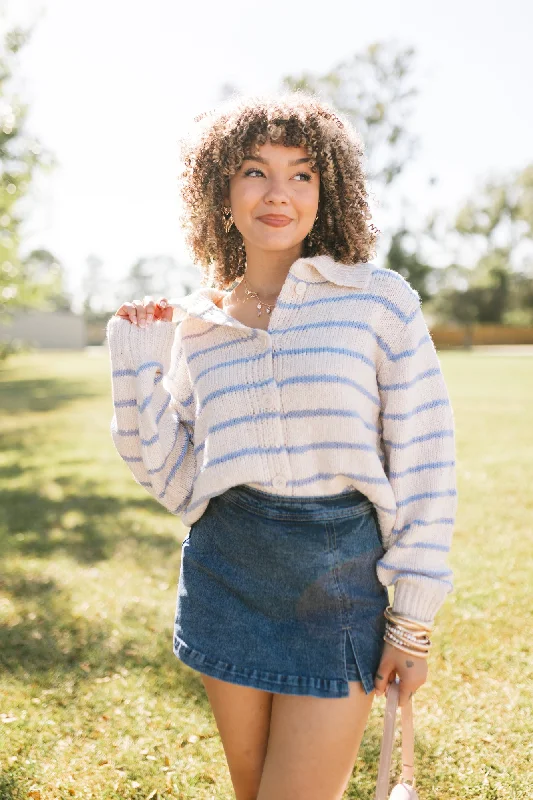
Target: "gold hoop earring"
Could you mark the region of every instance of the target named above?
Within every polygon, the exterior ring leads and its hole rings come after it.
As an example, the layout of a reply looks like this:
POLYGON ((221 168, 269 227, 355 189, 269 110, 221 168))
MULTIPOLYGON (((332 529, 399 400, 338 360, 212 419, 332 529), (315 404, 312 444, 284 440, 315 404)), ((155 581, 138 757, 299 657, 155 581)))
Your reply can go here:
POLYGON ((231 228, 235 224, 232 216, 231 208, 224 208, 223 215, 223 220, 224 228, 227 235, 231 228))

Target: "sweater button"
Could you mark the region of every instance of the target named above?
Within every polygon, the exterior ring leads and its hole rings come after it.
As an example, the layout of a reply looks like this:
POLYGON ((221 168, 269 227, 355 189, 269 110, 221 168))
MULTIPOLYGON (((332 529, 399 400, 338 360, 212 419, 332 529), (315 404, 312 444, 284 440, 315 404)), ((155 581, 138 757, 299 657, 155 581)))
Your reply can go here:
POLYGON ((281 489, 286 487, 287 483, 287 479, 282 475, 281 474, 274 476, 274 477, 272 481, 273 486, 277 489, 281 489))
POLYGON ((298 282, 295 286, 295 291, 299 296, 303 296, 305 294, 306 290, 306 284, 303 282, 298 282))

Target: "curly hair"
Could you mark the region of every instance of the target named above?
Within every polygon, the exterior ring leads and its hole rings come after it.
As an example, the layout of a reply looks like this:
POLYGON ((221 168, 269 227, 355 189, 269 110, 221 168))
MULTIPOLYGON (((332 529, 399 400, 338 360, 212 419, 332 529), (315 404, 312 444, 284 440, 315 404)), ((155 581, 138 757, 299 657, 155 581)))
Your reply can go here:
POLYGON ((367 202, 366 176, 362 163, 364 147, 357 132, 348 119, 340 117, 326 102, 298 90, 274 96, 233 97, 213 110, 197 116, 192 132, 180 141, 183 170, 180 176, 182 210, 180 221, 184 229, 186 242, 202 272, 202 285, 210 284, 224 289, 232 285, 246 270, 246 256, 243 237, 234 224, 229 229, 224 211, 224 197, 229 193, 229 179, 238 171, 246 154, 258 155, 258 147, 268 142, 307 149, 311 171, 319 171, 320 183, 318 214, 312 229, 302 242, 302 257, 326 254, 343 264, 366 262, 375 256, 375 244, 380 230, 366 222, 372 218, 367 202))

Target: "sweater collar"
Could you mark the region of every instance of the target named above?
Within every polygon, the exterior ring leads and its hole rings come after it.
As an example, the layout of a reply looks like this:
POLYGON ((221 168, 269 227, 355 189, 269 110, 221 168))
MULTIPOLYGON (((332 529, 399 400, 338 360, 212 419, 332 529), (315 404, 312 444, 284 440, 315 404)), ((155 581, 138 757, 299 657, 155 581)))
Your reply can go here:
POLYGON ((375 266, 374 264, 361 262, 347 265, 336 261, 329 255, 321 255, 317 256, 298 259, 292 267, 296 267, 297 276, 309 280, 308 272, 314 268, 322 277, 331 282, 338 285, 351 287, 359 289, 364 289, 367 285, 371 273, 375 266))
MULTIPOLYGON (((297 259, 291 266, 286 281, 292 281, 300 279, 310 283, 323 283, 324 279, 334 284, 362 290, 367 286, 372 271, 376 266, 370 262, 361 262, 348 265, 335 261, 329 254, 297 259)), ((232 324, 238 327, 248 328, 225 312, 216 304, 226 292, 220 289, 212 287, 202 287, 185 296, 170 300, 170 304, 174 307, 173 321, 180 321, 189 316, 200 317, 212 323, 225 324, 232 324)))

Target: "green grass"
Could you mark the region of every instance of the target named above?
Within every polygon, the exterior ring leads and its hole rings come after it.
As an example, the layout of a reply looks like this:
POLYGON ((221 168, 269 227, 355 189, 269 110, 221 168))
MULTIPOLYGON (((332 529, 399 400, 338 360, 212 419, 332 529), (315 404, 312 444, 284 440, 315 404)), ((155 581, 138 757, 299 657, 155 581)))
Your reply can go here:
MULTIPOLYGON (((2 562, 0 581, 0 800, 27 798, 89 798, 126 800, 152 797, 229 800, 233 795, 223 749, 199 675, 172 654, 172 628, 182 539, 187 529, 136 485, 113 448, 109 431, 111 404, 107 355, 103 352, 94 354, 33 354, 10 359, 0 371, 0 412, 2 420, 0 539, 2 562)), ((460 508, 450 560, 455 576, 455 589, 437 615, 427 683, 415 694, 416 779, 421 800, 523 800, 530 798, 533 779, 532 555, 533 481, 533 359, 450 352, 440 354, 456 415, 460 508)), ((374 797, 385 697, 376 699, 346 797, 367 800, 374 797)), ((400 724, 394 758, 395 774, 400 775, 400 724)))

